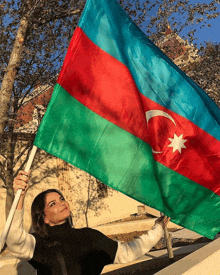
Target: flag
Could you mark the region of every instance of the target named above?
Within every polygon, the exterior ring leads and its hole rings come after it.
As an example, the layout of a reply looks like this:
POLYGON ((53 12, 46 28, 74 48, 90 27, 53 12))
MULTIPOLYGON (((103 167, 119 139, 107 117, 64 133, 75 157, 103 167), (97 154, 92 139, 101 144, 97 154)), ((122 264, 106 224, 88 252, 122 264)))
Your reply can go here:
POLYGON ((212 239, 220 230, 220 175, 219 171, 220 163, 220 110, 211 99, 166 56, 145 35, 132 21, 123 10, 116 0, 87 0, 83 13, 71 41, 49 105, 37 133, 34 144, 38 147, 89 173, 111 187, 137 200, 166 214, 175 223, 212 239))

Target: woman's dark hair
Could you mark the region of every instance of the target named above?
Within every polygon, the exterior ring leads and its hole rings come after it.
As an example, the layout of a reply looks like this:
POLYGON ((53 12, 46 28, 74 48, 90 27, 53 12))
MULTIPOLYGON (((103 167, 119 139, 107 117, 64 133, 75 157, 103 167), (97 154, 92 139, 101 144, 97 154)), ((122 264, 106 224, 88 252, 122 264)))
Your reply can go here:
MULTIPOLYGON (((46 195, 49 193, 57 192, 60 196, 64 197, 62 193, 59 190, 55 189, 49 189, 47 190, 42 192, 36 196, 32 204, 31 209, 32 225, 36 233, 40 235, 42 237, 48 237, 48 229, 47 231, 48 225, 44 222, 45 218, 45 213, 44 211, 45 207, 46 195)), ((70 216, 68 219, 70 225, 72 228, 72 212, 70 216)))

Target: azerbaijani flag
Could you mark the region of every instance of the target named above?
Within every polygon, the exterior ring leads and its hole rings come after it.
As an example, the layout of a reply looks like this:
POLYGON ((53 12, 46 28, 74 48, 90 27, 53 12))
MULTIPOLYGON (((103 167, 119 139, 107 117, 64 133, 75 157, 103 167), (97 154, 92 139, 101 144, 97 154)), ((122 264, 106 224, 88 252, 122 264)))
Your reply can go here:
POLYGON ((174 223, 178 224, 212 239, 220 230, 220 110, 209 97, 148 39, 126 14, 116 0, 87 0, 82 16, 70 43, 67 54, 49 105, 39 129, 34 144, 38 147, 60 158, 89 173, 111 187, 139 201, 164 213, 171 218, 174 223))

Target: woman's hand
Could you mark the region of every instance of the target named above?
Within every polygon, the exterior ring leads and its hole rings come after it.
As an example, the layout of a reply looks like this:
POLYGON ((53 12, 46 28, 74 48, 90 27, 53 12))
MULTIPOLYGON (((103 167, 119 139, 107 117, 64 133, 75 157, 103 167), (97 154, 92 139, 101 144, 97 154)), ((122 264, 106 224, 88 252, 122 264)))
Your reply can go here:
POLYGON ((155 223, 155 224, 159 223, 160 224, 164 227, 168 225, 166 224, 168 224, 170 220, 171 219, 166 216, 162 216, 156 220, 155 223))
POLYGON ((14 178, 13 185, 14 192, 16 193, 18 189, 22 189, 21 197, 20 198, 17 209, 22 209, 23 205, 24 198, 27 191, 29 187, 28 179, 29 173, 28 173, 24 171, 19 171, 18 175, 14 178))

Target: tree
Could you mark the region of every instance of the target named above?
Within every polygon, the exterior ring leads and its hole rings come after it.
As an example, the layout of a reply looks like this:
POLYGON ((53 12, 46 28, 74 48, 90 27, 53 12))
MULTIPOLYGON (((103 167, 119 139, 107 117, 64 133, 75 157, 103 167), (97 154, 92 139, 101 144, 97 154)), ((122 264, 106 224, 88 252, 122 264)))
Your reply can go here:
POLYGON ((12 186, 13 180, 20 168, 23 168, 28 157, 24 158, 23 162, 15 171, 16 163, 21 160, 23 154, 30 150, 34 137, 34 133, 28 135, 28 141, 25 146, 25 148, 15 159, 15 152, 17 141, 22 136, 15 132, 15 126, 18 112, 33 89, 38 83, 45 84, 54 85, 64 57, 66 49, 83 7, 84 3, 76 0, 68 1, 40 1, 36 0, 22 1, 10 1, 4 1, 1 5, 1 16, 0 23, 1 33, 0 37, 1 55, 1 61, 0 65, 1 69, 0 77, 1 81, 0 100, 0 132, 1 138, 0 146, 1 150, 0 169, 1 172, 0 177, 3 182, 3 187, 7 188, 6 211, 7 214, 14 198, 14 194, 12 186))
MULTIPOLYGON (((17 142, 20 137, 15 130, 19 111, 30 96, 33 90, 36 85, 54 85, 62 64, 71 37, 81 14, 85 1, 69 0, 62 0, 58 1, 54 0, 7 0, 3 0, 0 9, 0 45, 1 49, 0 74, 1 85, 0 96, 0 151, 1 156, 0 161, 0 177, 4 184, 3 185, 7 190, 7 213, 14 196, 12 186, 13 178, 24 164, 27 158, 24 158, 22 163, 19 167, 15 168, 18 161, 22 159, 22 155, 29 150, 34 137, 34 132, 29 137, 26 146, 26 150, 22 151, 16 159, 15 152, 17 142)), ((147 24, 146 33, 155 41, 161 37, 168 19, 175 31, 180 31, 189 24, 196 22, 203 24, 206 19, 214 18, 218 16, 217 7, 218 0, 214 0, 209 4, 189 4, 189 0, 178 1, 170 0, 150 1, 146 0, 142 1, 138 0, 120 0, 119 2, 137 24, 143 28, 147 24), (177 14, 185 16, 185 20, 183 23, 177 21, 177 14), (153 10, 156 15, 152 15, 153 10)), ((194 30, 190 30, 188 33, 190 40, 193 40, 194 34, 194 30)))
POLYGON ((193 79, 200 87, 204 89, 207 93, 220 108, 220 89, 219 91, 220 83, 220 43, 214 43, 208 42, 210 43, 206 43, 206 45, 201 47, 199 53, 201 57, 200 60, 187 66, 183 69, 191 79, 193 79))
POLYGON ((195 2, 188 0, 183 0, 179 1, 175 0, 163 0, 151 1, 147 0, 141 1, 119 0, 120 3, 123 7, 130 15, 135 22, 150 38, 154 42, 158 41, 163 35, 167 27, 168 21, 172 30, 177 34, 181 35, 185 39, 186 37, 189 41, 191 43, 196 41, 195 35, 198 28, 211 27, 209 20, 217 18, 220 14, 219 4, 219 0, 210 0, 205 3, 201 3, 199 0, 196 4, 195 2))
MULTIPOLYGON (((108 209, 107 205, 105 205, 101 199, 105 197, 101 196, 100 198, 100 190, 98 190, 100 182, 95 179, 95 178, 88 174, 87 175, 87 179, 88 177, 87 184, 86 188, 87 194, 83 196, 80 193, 76 200, 78 207, 78 211, 82 213, 84 215, 85 219, 86 226, 89 227, 89 220, 88 215, 89 211, 93 211, 97 217, 99 215, 100 211, 101 210, 108 209)), ((74 189, 77 189, 75 194, 79 193, 79 189, 78 186, 74 189)), ((102 184, 105 186, 107 185, 102 184)))
POLYGON ((84 3, 76 0, 68 1, 46 1, 31 0, 27 1, 3 1, 2 8, 1 36, 0 43, 2 51, 1 60, 1 78, 2 82, 1 86, 0 99, 1 108, 0 115, 0 133, 3 133, 8 122, 9 117, 13 119, 13 115, 9 111, 12 104, 11 99, 13 98, 14 115, 26 96, 40 80, 40 84, 49 83, 54 84, 56 76, 60 69, 69 40, 78 20, 80 14, 84 3), (18 99, 21 102, 18 104, 18 99))

